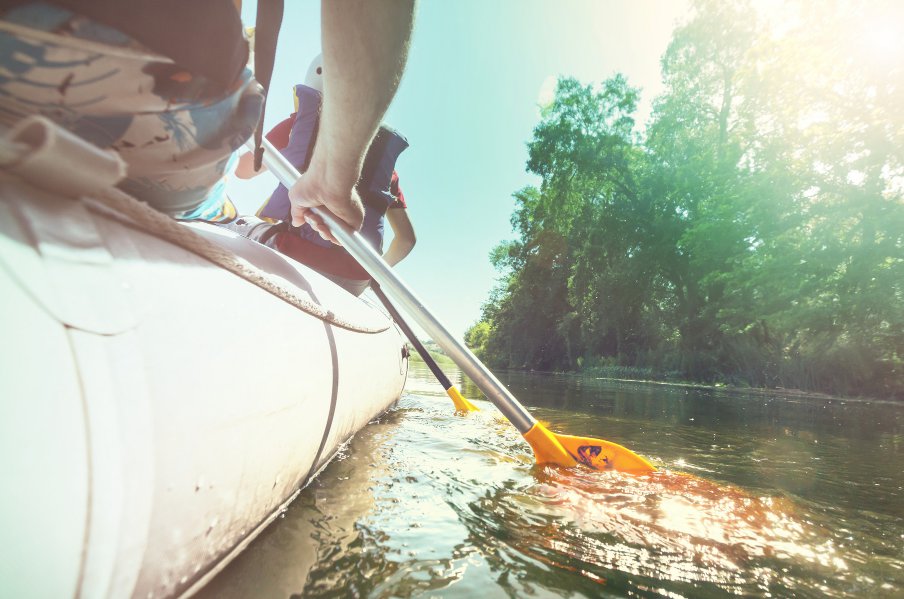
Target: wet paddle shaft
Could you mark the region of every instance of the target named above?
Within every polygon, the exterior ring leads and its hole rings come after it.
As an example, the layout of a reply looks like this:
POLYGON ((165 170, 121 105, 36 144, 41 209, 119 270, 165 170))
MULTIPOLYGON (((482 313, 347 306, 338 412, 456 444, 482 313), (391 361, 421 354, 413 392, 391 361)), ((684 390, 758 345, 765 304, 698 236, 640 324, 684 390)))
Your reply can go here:
MULTIPOLYGON (((645 459, 620 445, 599 439, 554 434, 538 422, 464 344, 451 335, 358 232, 336 218, 328 211, 315 209, 335 237, 392 299, 399 306, 415 320, 517 429, 533 448, 538 463, 552 463, 568 467, 581 463, 598 470, 609 469, 640 473, 652 472, 656 469, 645 459)), ((264 162, 282 184, 290 189, 301 175, 284 156, 264 138, 264 162)))

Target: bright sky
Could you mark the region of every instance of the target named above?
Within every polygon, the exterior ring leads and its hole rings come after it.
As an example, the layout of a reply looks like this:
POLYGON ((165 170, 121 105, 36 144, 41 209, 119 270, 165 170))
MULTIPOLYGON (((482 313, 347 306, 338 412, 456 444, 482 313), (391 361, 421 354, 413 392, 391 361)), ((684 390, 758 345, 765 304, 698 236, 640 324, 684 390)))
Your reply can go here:
MULTIPOLYGON (((449 331, 460 337, 476 319, 497 278, 487 256, 500 241, 513 238, 510 224, 515 190, 539 182, 525 171, 526 145, 539 118, 538 99, 549 92, 557 75, 572 75, 585 82, 599 82, 619 71, 625 74, 632 85, 642 88, 641 121, 646 121, 653 98, 661 91, 659 64, 674 27, 689 11, 687 0, 421 0, 408 67, 385 121, 405 135, 412 146, 400 156, 397 168, 419 241, 411 255, 395 269, 449 331)), ((266 117, 268 129, 292 112, 291 86, 303 82, 308 63, 320 50, 319 2, 287 2, 266 117)), ((276 182, 269 173, 249 182, 230 181, 230 195, 244 213, 253 213, 271 192, 276 182)), ((255 2, 245 2, 242 15, 246 23, 253 24, 255 2)))

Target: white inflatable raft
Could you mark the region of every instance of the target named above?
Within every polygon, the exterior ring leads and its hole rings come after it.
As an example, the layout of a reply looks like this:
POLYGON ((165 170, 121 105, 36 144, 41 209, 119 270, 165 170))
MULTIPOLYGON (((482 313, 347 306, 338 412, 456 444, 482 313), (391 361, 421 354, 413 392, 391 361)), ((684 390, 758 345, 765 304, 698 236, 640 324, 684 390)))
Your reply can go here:
POLYGON ((102 162, 116 159, 91 149, 64 146, 75 142, 40 119, 20 127, 3 142, 0 177, 0 324, 0 463, 3 477, 0 508, 0 597, 169 597, 190 594, 205 583, 263 529, 324 466, 344 441, 399 398, 407 370, 402 337, 381 311, 348 294, 315 273, 259 245, 211 225, 178 225, 110 188, 122 166, 102 162))

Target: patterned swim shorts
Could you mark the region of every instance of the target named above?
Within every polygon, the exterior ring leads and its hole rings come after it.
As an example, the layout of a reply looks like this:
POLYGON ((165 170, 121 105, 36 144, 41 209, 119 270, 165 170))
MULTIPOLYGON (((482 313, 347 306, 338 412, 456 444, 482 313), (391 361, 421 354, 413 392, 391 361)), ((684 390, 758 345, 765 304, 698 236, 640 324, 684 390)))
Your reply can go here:
POLYGON ((248 69, 228 89, 185 71, 165 57, 147 50, 127 35, 73 12, 35 1, 8 11, 0 21, 0 124, 9 127, 28 115, 41 114, 101 148, 116 150, 128 166, 128 177, 119 184, 123 191, 176 218, 221 221, 235 217, 235 211, 225 194, 225 177, 233 168, 236 150, 253 134, 263 104, 263 92, 248 69))

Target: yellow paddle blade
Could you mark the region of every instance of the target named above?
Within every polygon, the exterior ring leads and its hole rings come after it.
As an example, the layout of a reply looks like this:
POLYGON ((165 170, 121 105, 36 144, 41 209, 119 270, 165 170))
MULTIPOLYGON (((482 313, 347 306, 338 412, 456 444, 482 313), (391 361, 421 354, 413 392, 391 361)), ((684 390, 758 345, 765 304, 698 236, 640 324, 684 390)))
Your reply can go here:
POLYGON ((657 470, 649 461, 626 448, 618 444, 594 438, 554 434, 541 424, 537 422, 524 436, 534 451, 538 463, 551 463, 567 467, 572 467, 579 463, 595 470, 614 470, 636 474, 652 473, 657 470))
POLYGON ((619 444, 595 438, 564 435, 556 435, 557 439, 568 452, 575 457, 577 461, 595 470, 615 470, 635 474, 643 474, 655 472, 656 468, 646 459, 619 444))
POLYGON ((456 411, 465 412, 479 411, 479 409, 466 399, 457 389, 453 384, 446 391, 449 396, 455 405, 456 411))

